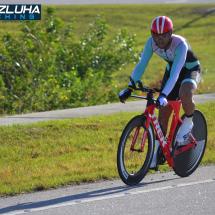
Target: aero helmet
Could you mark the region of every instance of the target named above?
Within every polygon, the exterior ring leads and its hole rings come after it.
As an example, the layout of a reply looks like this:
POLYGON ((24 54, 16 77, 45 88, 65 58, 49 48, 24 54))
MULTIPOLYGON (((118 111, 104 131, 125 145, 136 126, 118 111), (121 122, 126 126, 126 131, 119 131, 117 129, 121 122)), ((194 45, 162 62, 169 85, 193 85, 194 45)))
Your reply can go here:
POLYGON ((169 18, 165 16, 160 16, 156 18, 155 18, 152 23, 151 26, 151 31, 154 33, 159 34, 163 34, 168 32, 172 30, 173 30, 173 24, 170 18, 169 18))

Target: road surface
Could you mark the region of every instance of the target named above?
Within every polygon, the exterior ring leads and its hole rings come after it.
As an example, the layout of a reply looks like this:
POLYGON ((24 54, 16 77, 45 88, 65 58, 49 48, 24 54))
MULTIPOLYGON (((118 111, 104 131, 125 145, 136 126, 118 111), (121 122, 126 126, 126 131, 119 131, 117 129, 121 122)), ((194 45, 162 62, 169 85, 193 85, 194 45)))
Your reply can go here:
POLYGON ((214 166, 204 166, 198 168, 191 176, 183 178, 178 177, 174 172, 147 175, 137 186, 127 186, 120 180, 109 181, 91 184, 87 184, 78 186, 68 186, 60 189, 56 189, 11 197, 7 198, 0 198, 0 214, 5 214, 16 215, 20 214, 39 215, 43 214, 48 215, 63 215, 67 214, 78 215, 88 215, 92 214, 105 215, 123 214, 128 215, 135 214, 161 214, 170 215, 174 214, 181 215, 179 214, 188 215, 192 214, 199 215, 205 214, 210 215, 214 215, 215 209, 215 202, 214 198, 215 194, 215 170, 214 166))

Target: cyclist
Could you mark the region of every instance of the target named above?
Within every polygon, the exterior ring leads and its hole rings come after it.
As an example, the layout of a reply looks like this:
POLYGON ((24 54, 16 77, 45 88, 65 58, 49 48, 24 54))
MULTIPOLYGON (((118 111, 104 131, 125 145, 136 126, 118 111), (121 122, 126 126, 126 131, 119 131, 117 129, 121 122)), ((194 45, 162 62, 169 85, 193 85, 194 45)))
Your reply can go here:
MULTIPOLYGON (((193 100, 193 96, 198 84, 199 84, 202 74, 200 64, 190 45, 186 40, 186 39, 178 35, 173 35, 173 24, 169 17, 163 16, 159 16, 152 21, 151 28, 151 36, 146 43, 140 61, 135 68, 131 76, 135 83, 140 79, 144 72, 148 63, 154 52, 163 59, 167 61, 167 65, 161 86, 161 92, 157 100, 157 105, 160 105, 158 118, 160 123, 162 123, 164 134, 166 134, 168 126, 169 118, 172 112, 171 106, 167 105, 167 100, 181 100, 183 109, 185 113, 185 117, 176 141, 181 145, 185 145, 193 126, 192 118, 195 108, 195 104, 193 100)), ((128 88, 119 93, 120 102, 124 103, 126 99, 130 96, 133 89, 132 83, 130 81, 128 88)), ((157 151, 159 146, 159 142, 157 139, 155 146, 156 146, 152 162, 150 168, 156 167, 157 157, 157 151)))

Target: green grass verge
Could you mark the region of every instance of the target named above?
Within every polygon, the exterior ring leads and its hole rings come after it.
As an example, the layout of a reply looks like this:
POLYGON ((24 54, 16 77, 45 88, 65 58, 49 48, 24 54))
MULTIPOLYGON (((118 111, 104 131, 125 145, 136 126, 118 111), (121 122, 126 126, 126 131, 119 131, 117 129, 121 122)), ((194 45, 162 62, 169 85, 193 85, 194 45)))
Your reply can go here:
MULTIPOLYGON (((91 182, 103 179, 119 179, 118 175, 116 161, 118 143, 123 130, 128 121, 141 112, 130 112, 81 118, 76 118, 60 120, 55 120, 26 125, 0 126, 0 146, 0 196, 17 194, 26 191, 28 192, 71 184, 79 184, 83 182, 91 182)), ((215 124, 215 102, 195 105, 197 109, 201 110, 206 117, 208 128, 208 141, 206 150, 201 164, 206 165, 215 164, 215 146, 214 142, 215 134, 214 130, 215 124)), ((167 164, 159 168, 160 171, 167 171, 171 170, 167 164)))
MULTIPOLYGON (((69 24, 73 17, 76 17, 75 32, 74 30, 76 40, 78 40, 88 27, 90 22, 92 22, 99 13, 105 13, 105 16, 110 28, 108 35, 110 37, 117 33, 118 29, 127 28, 129 32, 136 35, 137 42, 136 47, 141 50, 144 48, 145 43, 150 36, 150 26, 153 19, 158 16, 163 15, 170 17, 174 24, 174 33, 185 37, 189 42, 200 61, 203 72, 202 80, 196 93, 207 93, 215 91, 215 85, 213 78, 215 75, 214 61, 215 51, 214 45, 215 41, 215 11, 209 9, 215 8, 215 4, 175 4, 147 5, 143 4, 141 5, 76 5, 56 6, 56 17, 60 17, 64 21, 65 25, 69 24)), ((156 81, 158 76, 161 76, 165 69, 166 62, 154 54, 149 64, 143 77, 144 83, 146 85, 153 83, 156 88, 156 81)), ((113 73, 115 84, 123 89, 127 86, 129 81, 128 77, 131 73, 136 65, 130 64, 114 74, 113 73)), ((0 22, 0 36, 4 34, 7 31, 14 33, 19 31, 19 22, 0 22)), ((42 20, 45 13, 46 6, 42 6, 42 20)))

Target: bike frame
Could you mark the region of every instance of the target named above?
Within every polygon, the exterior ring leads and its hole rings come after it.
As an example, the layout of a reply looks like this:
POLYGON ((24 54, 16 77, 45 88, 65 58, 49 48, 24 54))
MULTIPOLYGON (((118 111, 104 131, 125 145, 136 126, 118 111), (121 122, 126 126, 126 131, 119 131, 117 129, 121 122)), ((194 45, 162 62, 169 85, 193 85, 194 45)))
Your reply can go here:
MULTIPOLYGON (((152 105, 146 106, 145 112, 142 115, 146 116, 146 122, 144 127, 145 129, 143 135, 141 146, 140 150, 138 150, 139 152, 143 151, 150 124, 151 121, 155 131, 161 147, 163 152, 163 154, 167 161, 170 167, 174 167, 174 163, 173 160, 174 156, 175 156, 185 151, 194 146, 197 142, 191 133, 190 134, 190 138, 192 139, 192 143, 189 144, 183 147, 176 150, 174 154, 175 155, 171 155, 172 149, 172 143, 174 136, 175 130, 179 121, 182 125, 182 121, 179 115, 181 105, 181 101, 168 101, 168 105, 172 106, 173 112, 173 116, 171 125, 169 135, 167 139, 165 139, 163 132, 161 128, 154 110, 155 110, 156 106, 154 102, 152 105)), ((139 133, 140 127, 137 127, 133 139, 130 150, 134 149, 134 147, 137 137, 139 133)))

